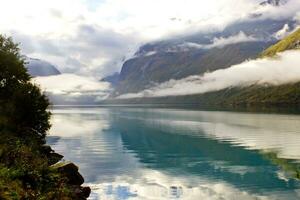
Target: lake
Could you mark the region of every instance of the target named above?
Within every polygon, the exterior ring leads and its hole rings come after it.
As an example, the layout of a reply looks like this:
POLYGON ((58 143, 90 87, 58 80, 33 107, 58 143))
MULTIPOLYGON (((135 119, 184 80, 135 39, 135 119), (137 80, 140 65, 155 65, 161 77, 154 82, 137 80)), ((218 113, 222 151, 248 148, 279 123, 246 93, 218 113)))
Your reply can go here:
POLYGON ((293 114, 272 114, 220 111, 205 111, 186 109, 111 107, 56 107, 53 109, 52 126, 47 141, 55 151, 64 155, 66 160, 70 160, 78 165, 87 185, 93 189, 90 198, 94 200, 127 199, 182 199, 186 200, 213 199, 235 200, 266 199, 300 199, 300 127, 300 115, 293 114))

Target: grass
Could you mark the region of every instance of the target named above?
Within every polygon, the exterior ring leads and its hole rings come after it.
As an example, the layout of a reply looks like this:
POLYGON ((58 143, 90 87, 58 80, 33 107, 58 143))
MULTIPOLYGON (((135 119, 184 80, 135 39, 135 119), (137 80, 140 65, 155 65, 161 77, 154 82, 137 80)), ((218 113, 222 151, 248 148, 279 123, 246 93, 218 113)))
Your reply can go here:
POLYGON ((272 46, 266 49, 260 56, 261 58, 266 57, 272 57, 276 55, 278 53, 288 50, 295 49, 299 49, 300 47, 300 29, 299 29, 288 36, 284 38, 279 42, 272 46))

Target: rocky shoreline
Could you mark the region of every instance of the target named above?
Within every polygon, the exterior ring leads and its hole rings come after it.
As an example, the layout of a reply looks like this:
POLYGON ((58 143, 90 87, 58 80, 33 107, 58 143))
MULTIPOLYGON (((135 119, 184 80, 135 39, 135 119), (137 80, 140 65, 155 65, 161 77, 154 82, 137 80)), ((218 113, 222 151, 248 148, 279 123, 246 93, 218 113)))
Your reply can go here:
POLYGON ((44 152, 45 152, 50 162, 49 161, 50 167, 50 169, 58 172, 61 176, 66 178, 67 179, 67 183, 70 185, 73 190, 73 194, 79 199, 86 199, 90 196, 91 191, 90 187, 84 186, 81 185, 85 182, 83 177, 79 172, 79 168, 73 163, 68 161, 64 161, 62 160, 64 156, 57 153, 49 146, 47 145, 43 145, 44 152))

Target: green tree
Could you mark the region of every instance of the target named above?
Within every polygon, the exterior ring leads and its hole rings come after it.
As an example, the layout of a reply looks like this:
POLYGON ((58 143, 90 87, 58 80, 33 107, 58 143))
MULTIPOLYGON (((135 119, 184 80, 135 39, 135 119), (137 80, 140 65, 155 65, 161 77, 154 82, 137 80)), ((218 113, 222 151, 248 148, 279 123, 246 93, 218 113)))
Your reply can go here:
POLYGON ((49 105, 49 102, 47 98, 40 90, 37 86, 30 82, 31 78, 25 67, 25 58, 20 54, 20 50, 17 43, 16 45, 10 37, 0 35, 0 129, 6 129, 11 130, 19 134, 30 133, 34 132, 43 139, 45 138, 46 132, 50 127, 49 119, 50 117, 50 113, 47 109, 49 105))

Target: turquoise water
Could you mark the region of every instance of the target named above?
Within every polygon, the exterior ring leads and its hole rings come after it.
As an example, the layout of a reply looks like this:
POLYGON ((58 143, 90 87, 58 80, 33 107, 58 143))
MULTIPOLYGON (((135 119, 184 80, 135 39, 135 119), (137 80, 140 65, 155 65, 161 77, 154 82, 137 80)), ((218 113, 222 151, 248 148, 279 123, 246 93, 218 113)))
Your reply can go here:
POLYGON ((250 199, 300 199, 300 183, 297 179, 300 169, 300 115, 242 113, 210 111, 197 111, 180 109, 146 108, 124 108, 120 107, 104 108, 66 108, 62 107, 53 109, 52 127, 48 141, 57 152, 65 155, 65 159, 74 162, 78 165, 87 185, 93 189, 90 199, 159 199, 186 199, 190 200, 211 199, 245 200, 250 199))

